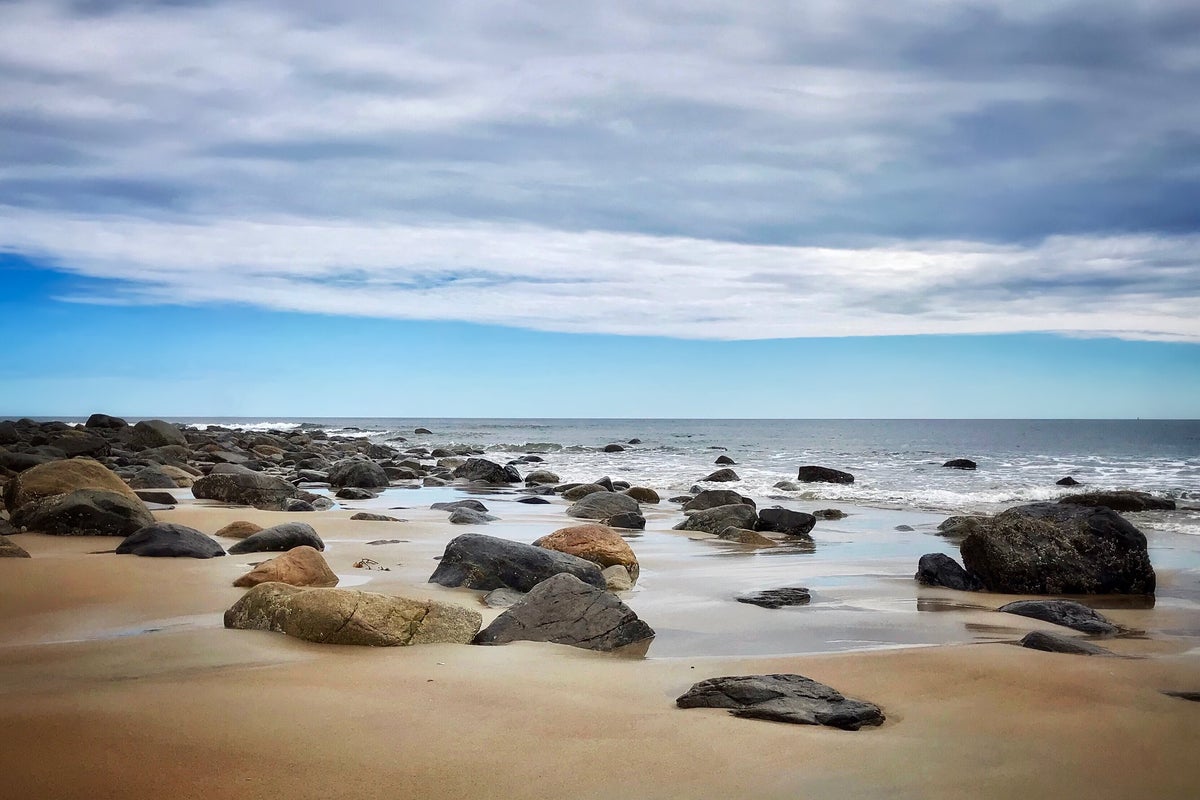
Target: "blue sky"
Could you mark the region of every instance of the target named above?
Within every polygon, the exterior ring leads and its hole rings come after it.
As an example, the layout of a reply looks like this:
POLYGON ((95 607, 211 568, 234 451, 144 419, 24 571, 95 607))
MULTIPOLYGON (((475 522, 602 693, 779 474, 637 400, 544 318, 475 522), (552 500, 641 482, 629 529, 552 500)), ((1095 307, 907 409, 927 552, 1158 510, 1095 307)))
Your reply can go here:
POLYGON ((0 384, 0 414, 249 415, 867 417, 1200 417, 1200 8, 1190 2, 1037 2, 898 0, 894 3, 801 2, 409 3, 259 0, 0 2, 0 332, 8 344, 0 384))

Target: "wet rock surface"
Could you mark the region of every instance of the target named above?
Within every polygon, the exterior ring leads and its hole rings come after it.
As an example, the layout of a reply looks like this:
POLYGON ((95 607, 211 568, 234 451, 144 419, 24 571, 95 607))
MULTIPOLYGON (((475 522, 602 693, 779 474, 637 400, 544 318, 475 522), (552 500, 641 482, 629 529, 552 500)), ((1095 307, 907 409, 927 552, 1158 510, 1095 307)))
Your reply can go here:
POLYGON ((831 687, 798 674, 769 674, 712 678, 699 682, 675 701, 679 708, 728 708, 734 716, 796 724, 823 725, 848 730, 858 730, 864 726, 877 726, 883 723, 885 716, 879 707, 869 702, 847 698, 831 687))

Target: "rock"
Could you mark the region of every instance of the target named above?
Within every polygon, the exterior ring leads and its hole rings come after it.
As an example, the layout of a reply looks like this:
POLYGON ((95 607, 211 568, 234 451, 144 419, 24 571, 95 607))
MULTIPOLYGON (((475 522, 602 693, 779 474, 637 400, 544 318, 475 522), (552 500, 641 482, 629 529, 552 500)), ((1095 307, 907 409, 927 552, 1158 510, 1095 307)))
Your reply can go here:
POLYGON ((92 428, 119 429, 127 427, 128 423, 124 419, 100 413, 95 413, 90 416, 85 423, 85 427, 92 428))
POLYGON ((188 442, 179 428, 162 420, 143 420, 134 425, 130 442, 139 449, 148 449, 174 445, 186 447, 188 442))
POLYGON ((0 421, 0 445, 8 445, 15 444, 21 441, 21 436, 15 424, 10 420, 0 421))
POLYGON ((1185 690, 1181 691, 1173 690, 1161 690, 1160 693, 1167 696, 1194 702, 1200 702, 1200 691, 1189 691, 1185 690))
POLYGON ((329 483, 329 477, 328 472, 326 472, 310 469, 297 469, 296 477, 303 482, 312 483, 329 483))
POLYGON ((772 487, 784 491, 799 491, 803 488, 798 484, 792 481, 786 480, 785 480, 774 483, 772 487))
POLYGON ((264 529, 243 539, 229 549, 229 554, 241 554, 259 552, 281 552, 302 546, 309 546, 322 552, 325 548, 323 542, 312 526, 301 522, 287 522, 264 529))
POLYGON ((626 512, 609 517, 605 522, 609 527, 631 530, 644 530, 646 525, 646 520, 644 516, 639 513, 631 512, 626 512))
POLYGON ((605 490, 612 492, 617 490, 611 478, 606 476, 591 482, 594 484, 599 486, 605 490))
POLYGON ((52 456, 21 452, 8 452, 0 449, 0 468, 12 472, 21 472, 40 465, 57 462, 58 458, 52 456))
MULTIPOLYGON (((191 474, 182 468, 171 465, 164 464, 157 467, 160 471, 174 481, 174 488, 190 488, 196 479, 196 475, 191 474)), ((197 475, 201 474, 197 470, 197 475)))
POLYGON ((70 429, 55 433, 49 437, 48 445, 61 451, 69 458, 80 456, 97 457, 107 456, 110 452, 111 447, 108 441, 102 437, 91 432, 70 429))
POLYGON ((217 531, 214 535, 218 537, 234 538, 243 539, 253 534, 263 530, 262 526, 256 524, 248 521, 235 521, 226 525, 217 531))
POLYGON ((819 466, 808 465, 799 467, 797 480, 804 482, 818 482, 844 484, 854 483, 854 476, 849 473, 830 468, 819 466))
POLYGON ((117 474, 95 460, 84 458, 74 458, 35 465, 24 470, 10 480, 5 489, 5 505, 12 512, 30 501, 55 495, 65 494, 81 489, 106 491, 124 496, 132 500, 138 500, 133 491, 117 474))
POLYGON ((529 496, 527 497, 523 497, 517 498, 515 502, 523 504, 532 505, 550 504, 550 501, 540 496, 529 496))
POLYGON ((423 427, 419 427, 414 429, 414 434, 423 435, 432 435, 433 431, 423 427))
POLYGON ((145 557, 185 557, 203 559, 225 556, 225 551, 214 539, 193 528, 178 524, 162 522, 154 522, 127 536, 116 548, 116 554, 129 554, 145 557))
POLYGON ((693 495, 688 494, 684 495, 679 495, 668 498, 668 502, 677 503, 685 505, 693 499, 693 495))
POLYGON ((621 492, 640 503, 651 504, 657 504, 661 501, 659 494, 654 490, 650 488, 641 486, 633 486, 621 492))
POLYGON ((165 491, 137 490, 135 493, 139 499, 146 503, 171 506, 175 505, 177 501, 171 493, 165 491))
POLYGON ((478 612, 453 604, 430 600, 419 600, 337 588, 299 588, 280 583, 263 583, 251 589, 224 614, 225 628, 275 631, 308 641, 320 643, 371 646, 403 646, 432 643, 469 643, 478 631, 483 619, 478 612))
POLYGON ((1000 607, 997 611, 1025 616, 1086 633, 1111 635, 1119 632, 1120 628, 1094 609, 1074 601, 1059 599, 1054 600, 1026 600, 1012 602, 1000 607))
POLYGON ((750 529, 755 529, 758 521, 758 515, 752 507, 742 503, 736 503, 694 512, 672 528, 678 530, 706 532, 716 535, 721 533, 725 528, 732 527, 750 529))
POLYGON ((987 525, 990 518, 982 516, 951 516, 938 525, 939 534, 949 538, 961 538, 987 525))
POLYGON ((1081 484, 1071 476, 1067 476, 1056 481, 1056 485, 1063 486, 1076 486, 1081 484))
POLYGON ((1110 650, 1079 639, 1052 632, 1033 631, 1029 633, 1019 641, 1022 647, 1056 653, 1083 655, 1116 655, 1110 650))
POLYGON ((390 481, 383 467, 373 461, 347 459, 336 463, 329 471, 329 484, 334 487, 356 487, 365 489, 387 487, 390 481))
POLYGON ((571 517, 577 518, 599 520, 609 519, 622 513, 640 513, 640 509, 636 500, 627 495, 610 492, 600 492, 590 494, 576 502, 566 510, 566 514, 571 517))
POLYGON ((602 570, 602 574, 605 580, 607 590, 616 592, 623 591, 630 591, 633 587, 633 580, 627 570, 622 565, 613 565, 602 570))
POLYGON ((498 517, 468 508, 462 507, 453 510, 450 515, 448 521, 452 524, 468 524, 472 525, 481 524, 487 524, 488 522, 498 520, 498 517))
POLYGON ((633 551, 625 540, 611 527, 601 524, 584 524, 559 529, 536 540, 534 546, 565 553, 579 557, 598 565, 601 569, 615 565, 620 565, 626 568, 632 581, 636 582, 640 571, 639 563, 633 551))
POLYGON ((569 573, 598 588, 604 588, 605 580, 594 563, 569 554, 480 534, 462 534, 449 542, 439 563, 429 581, 443 586, 485 590, 507 587, 526 593, 541 581, 560 573, 569 573))
POLYGON ((809 533, 817 523, 814 515, 777 506, 761 509, 758 513, 758 521, 754 529, 761 532, 778 532, 786 535, 810 538, 809 533))
POLYGON ((832 508, 813 511, 813 515, 816 519, 833 521, 842 519, 848 516, 846 513, 838 509, 832 508))
POLYGON ((367 489, 353 486, 347 486, 338 490, 334 496, 340 499, 355 500, 366 500, 378 497, 378 494, 367 489))
POLYGON ((1176 501, 1156 497, 1146 492, 1132 491, 1099 491, 1065 496, 1059 499, 1058 503, 1090 507, 1106 507, 1118 512, 1138 512, 1154 510, 1176 510, 1176 501))
POLYGON ((435 510, 452 511, 456 509, 463 508, 485 513, 489 511, 485 504, 478 500, 470 499, 466 499, 450 502, 443 502, 435 503, 430 506, 430 510, 435 510))
POLYGON ((493 608, 508 608, 515 604, 525 597, 526 593, 506 588, 501 588, 490 591, 481 598, 481 602, 486 606, 493 608))
POLYGON ((1148 556, 1146 538, 1140 531, 1117 513, 1109 509, 1045 503, 1038 503, 1010 509, 990 519, 987 524, 965 537, 960 548, 966 569, 978 577, 989 591, 1017 594, 1099 594, 1108 593, 1153 594, 1156 578, 1148 556))
POLYGON ((721 506, 736 504, 745 504, 752 508, 756 507, 753 501, 732 490, 718 489, 703 490, 684 503, 683 508, 684 512, 704 510, 721 506))
POLYGON ((900 532, 912 532, 916 529, 909 525, 905 524, 894 526, 894 530, 900 532))
POLYGON ((724 468, 711 473, 701 480, 707 482, 729 482, 742 480, 733 469, 724 468))
POLYGON ((504 612, 474 638, 477 644, 492 645, 518 641, 535 641, 565 644, 590 650, 609 651, 637 644, 648 644, 655 632, 620 600, 603 589, 587 584, 570 574, 558 574, 537 584, 518 602, 504 612))
POLYGON ((764 590, 739 594, 735 598, 738 602, 751 604, 771 609, 777 609, 787 606, 805 605, 809 603, 811 598, 809 589, 801 587, 786 587, 776 589, 764 590))
POLYGON ((465 463, 453 470, 452 477, 498 485, 503 485, 521 482, 521 477, 516 468, 510 465, 502 466, 486 459, 478 458, 469 458, 465 463))
POLYGON ((627 441, 627 444, 636 445, 641 444, 642 440, 639 438, 632 438, 627 441))
POLYGON ((281 510, 286 500, 297 497, 299 490, 288 482, 273 476, 247 471, 231 473, 210 474, 195 481, 191 488, 194 498, 216 500, 227 504, 246 505, 267 510, 281 510))
POLYGON ((918 582, 926 585, 943 587, 960 591, 980 591, 983 587, 982 583, 974 576, 969 573, 950 556, 940 553, 925 554, 920 558, 917 571, 914 577, 918 582))
POLYGON ((336 586, 339 580, 336 574, 332 571, 320 552, 310 546, 302 546, 291 549, 279 556, 257 565, 248 573, 234 581, 234 587, 251 587, 268 582, 278 582, 296 586, 306 586, 329 587, 336 586))
POLYGON ((283 501, 281 510, 285 512, 314 512, 317 508, 312 502, 298 498, 288 498, 283 501))
POLYGON ((949 460, 942 464, 943 467, 964 470, 977 470, 977 463, 969 459, 961 458, 949 460))
POLYGON ((89 489, 79 489, 68 493, 40 498, 24 504, 11 514, 11 522, 16 527, 53 535, 78 536, 127 536, 144 527, 154 523, 154 518, 140 499, 112 492, 89 489))
POLYGON ((591 494, 609 492, 610 490, 598 484, 590 483, 575 486, 563 492, 561 496, 565 499, 572 502, 577 501, 591 494))
POLYGON ((359 512, 349 517, 353 521, 369 521, 392 522, 407 522, 407 520, 380 514, 367 512, 359 512))
POLYGON ((560 477, 556 474, 547 470, 536 470, 526 475, 525 480, 526 484, 556 484, 560 483, 560 477))
POLYGON ((730 526, 721 531, 718 535, 720 539, 758 547, 771 547, 778 546, 778 542, 752 530, 730 526))
POLYGON ((127 480, 127 484, 134 489, 169 489, 178 488, 174 479, 159 466, 150 466, 141 469, 127 480))
POLYGON ((31 558, 30 554, 6 536, 0 534, 0 558, 31 558))
POLYGON ((736 465, 736 463, 733 459, 726 455, 721 455, 715 460, 714 464, 719 465, 736 465))
POLYGON ((729 708, 734 716, 799 724, 824 725, 847 730, 857 730, 865 725, 874 726, 881 725, 885 718, 878 706, 864 701, 847 698, 828 686, 796 674, 772 674, 713 678, 699 682, 675 701, 680 708, 729 708))
POLYGON ((610 444, 603 447, 603 452, 608 453, 612 453, 623 452, 626 448, 622 446, 617 444, 610 444))

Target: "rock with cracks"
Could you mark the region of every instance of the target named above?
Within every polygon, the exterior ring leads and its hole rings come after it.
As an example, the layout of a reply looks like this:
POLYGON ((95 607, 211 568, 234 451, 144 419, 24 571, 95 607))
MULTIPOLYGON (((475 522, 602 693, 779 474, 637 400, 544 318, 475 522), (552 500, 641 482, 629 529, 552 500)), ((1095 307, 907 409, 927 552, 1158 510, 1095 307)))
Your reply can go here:
POLYGON ((726 708, 735 716, 797 724, 822 725, 848 730, 857 730, 863 726, 878 726, 886 719, 879 707, 871 703, 845 697, 831 687, 797 674, 772 674, 713 678, 699 682, 675 701, 680 708, 726 708))

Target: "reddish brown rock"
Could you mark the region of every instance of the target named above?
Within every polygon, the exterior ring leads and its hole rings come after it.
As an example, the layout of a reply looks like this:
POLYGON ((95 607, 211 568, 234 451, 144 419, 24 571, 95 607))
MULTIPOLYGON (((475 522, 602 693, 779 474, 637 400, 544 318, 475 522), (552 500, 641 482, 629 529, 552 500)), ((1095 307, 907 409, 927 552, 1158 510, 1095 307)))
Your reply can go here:
POLYGON ((277 557, 257 565, 254 569, 234 581, 234 586, 243 587, 251 587, 268 582, 278 582, 296 586, 333 587, 337 585, 339 579, 330 568, 320 552, 310 546, 301 546, 288 551, 277 557))
POLYGON ((252 522, 239 520, 230 523, 218 530, 214 535, 220 537, 243 539, 264 529, 260 526, 252 522))
POLYGON ((610 526, 599 524, 586 524, 560 529, 535 541, 535 546, 570 554, 594 563, 603 568, 615 565, 620 565, 626 568, 632 581, 636 582, 640 570, 637 557, 624 539, 610 526))

